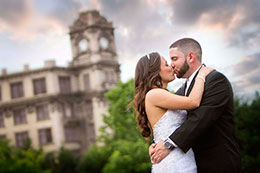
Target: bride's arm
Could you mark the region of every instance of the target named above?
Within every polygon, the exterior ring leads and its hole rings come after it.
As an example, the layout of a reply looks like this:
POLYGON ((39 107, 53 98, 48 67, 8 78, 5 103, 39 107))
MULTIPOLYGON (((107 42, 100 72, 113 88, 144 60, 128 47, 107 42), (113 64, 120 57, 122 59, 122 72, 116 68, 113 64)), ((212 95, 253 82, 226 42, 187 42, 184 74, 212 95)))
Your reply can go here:
POLYGON ((146 101, 155 106, 160 107, 166 109, 174 109, 172 110, 182 109, 186 110, 193 109, 199 107, 204 89, 204 82, 205 78, 209 73, 213 71, 213 69, 211 68, 206 67, 202 67, 197 76, 195 80, 195 83, 191 92, 189 96, 188 97, 184 96, 180 96, 175 94, 173 94, 163 89, 157 88, 159 89, 154 89, 149 91, 146 96, 146 101))

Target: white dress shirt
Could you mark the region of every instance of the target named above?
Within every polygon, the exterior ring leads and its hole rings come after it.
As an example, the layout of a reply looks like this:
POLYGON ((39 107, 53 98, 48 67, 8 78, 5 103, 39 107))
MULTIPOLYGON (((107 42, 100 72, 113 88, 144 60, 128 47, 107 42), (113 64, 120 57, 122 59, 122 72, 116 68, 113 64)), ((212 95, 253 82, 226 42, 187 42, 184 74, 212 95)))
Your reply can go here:
POLYGON ((202 66, 199 66, 196 71, 194 71, 190 77, 186 79, 187 84, 186 86, 185 93, 185 97, 186 95, 188 90, 193 79, 194 79, 195 75, 197 72, 201 67, 202 66))

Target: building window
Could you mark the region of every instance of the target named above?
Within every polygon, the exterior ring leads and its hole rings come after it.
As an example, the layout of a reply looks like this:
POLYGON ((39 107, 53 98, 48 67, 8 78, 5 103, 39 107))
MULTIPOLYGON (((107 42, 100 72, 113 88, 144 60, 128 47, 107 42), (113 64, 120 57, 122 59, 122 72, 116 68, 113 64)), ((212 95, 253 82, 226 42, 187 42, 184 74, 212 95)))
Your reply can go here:
POLYGON ((0 128, 5 127, 4 124, 4 115, 1 111, 0 113, 0 128))
POLYGON ((72 104, 66 103, 61 103, 61 106, 63 117, 73 117, 74 116, 73 109, 73 104, 71 103, 72 104))
POLYGON ((101 37, 100 40, 100 44, 102 49, 107 49, 108 47, 109 42, 108 42, 107 38, 103 37, 101 37))
POLYGON ((5 140, 6 139, 6 135, 0 135, 0 140, 5 140))
POLYGON ((13 111, 14 120, 14 124, 16 125, 20 124, 24 124, 27 123, 25 111, 25 109, 21 108, 23 109, 17 109, 13 111))
POLYGON ((95 133, 94 124, 88 123, 87 126, 87 132, 88 140, 91 142, 95 142, 95 133))
POLYGON ((11 97, 13 98, 17 98, 25 96, 24 95, 23 91, 23 87, 22 82, 18 82, 16 83, 12 83, 11 86, 11 97))
POLYGON ((19 148, 23 147, 26 141, 27 139, 28 141, 29 135, 28 137, 28 132, 26 131, 24 132, 20 132, 15 134, 16 142, 16 146, 19 148))
POLYGON ((34 89, 34 93, 35 95, 39 94, 46 93, 46 87, 45 78, 42 78, 38 79, 34 79, 33 81, 34 89))
POLYGON ((86 101, 86 113, 88 117, 89 115, 89 117, 93 115, 93 109, 92 102, 90 101, 86 101))
POLYGON ((41 129, 38 131, 39 137, 39 141, 40 145, 44 145, 52 143, 52 133, 50 128, 46 128, 48 129, 41 129))
POLYGON ((107 71, 109 72, 105 72, 105 76, 106 82, 111 83, 112 83, 116 82, 116 78, 115 74, 111 71, 107 71))
POLYGON ((0 101, 2 101, 2 95, 1 84, 0 87, 0 101))
POLYGON ((85 74, 84 77, 84 86, 85 92, 88 92, 90 89, 90 79, 89 74, 85 74))
POLYGON ((70 93, 71 91, 70 77, 60 76, 59 78, 60 92, 64 94, 70 93))
POLYGON ((64 128, 65 134, 65 138, 66 142, 75 142, 79 141, 79 136, 78 138, 79 133, 77 131, 76 127, 70 126, 64 128))
POLYGON ((36 106, 36 110, 37 118, 38 121, 43 120, 49 119, 49 115, 48 104, 46 104, 42 105, 36 106))
POLYGON ((86 39, 82 39, 79 43, 80 52, 85 52, 88 48, 88 41, 86 39))

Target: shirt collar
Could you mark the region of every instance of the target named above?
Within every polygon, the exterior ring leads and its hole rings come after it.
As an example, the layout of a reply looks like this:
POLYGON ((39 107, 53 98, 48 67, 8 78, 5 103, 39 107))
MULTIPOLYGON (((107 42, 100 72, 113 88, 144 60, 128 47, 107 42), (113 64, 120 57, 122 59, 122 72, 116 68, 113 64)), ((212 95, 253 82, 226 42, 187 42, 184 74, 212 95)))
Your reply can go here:
POLYGON ((187 78, 187 82, 191 82, 193 79, 198 70, 200 69, 202 65, 200 66, 196 69, 196 72, 195 70, 189 78, 187 78))
POLYGON ((187 78, 186 82, 185 95, 186 95, 191 83, 191 82, 195 76, 195 75, 201 67, 202 65, 198 67, 196 71, 194 71, 192 75, 188 78, 187 78))

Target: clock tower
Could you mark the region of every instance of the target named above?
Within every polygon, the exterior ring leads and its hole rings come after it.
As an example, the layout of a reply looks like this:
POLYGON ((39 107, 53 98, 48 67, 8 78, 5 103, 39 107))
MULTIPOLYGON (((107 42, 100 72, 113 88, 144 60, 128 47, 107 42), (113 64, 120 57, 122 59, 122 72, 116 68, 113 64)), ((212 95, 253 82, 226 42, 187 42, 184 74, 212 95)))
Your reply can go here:
POLYGON ((100 15, 99 11, 94 10, 80 13, 78 18, 70 28, 70 33, 73 59, 72 64, 73 66, 77 66, 85 64, 93 63, 97 63, 103 61, 117 61, 117 57, 116 53, 114 35, 114 29, 112 25, 112 22, 108 22, 107 19, 100 15))
POLYGON ((99 12, 95 10, 82 12, 70 28, 70 35, 72 51, 72 60, 69 67, 76 78, 78 91, 84 95, 81 105, 82 105, 83 109, 88 109, 87 112, 91 112, 91 116, 86 116, 86 127, 89 140, 95 138, 91 135, 99 136, 99 127, 103 126, 103 115, 107 113, 108 103, 104 96, 105 93, 114 87, 120 79, 120 70, 115 46, 114 29, 112 22, 107 21, 105 17, 101 16, 99 12), (94 126, 94 132, 89 130, 94 126))

